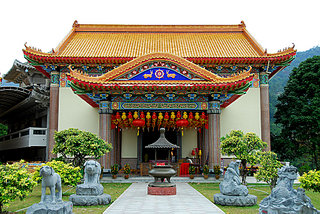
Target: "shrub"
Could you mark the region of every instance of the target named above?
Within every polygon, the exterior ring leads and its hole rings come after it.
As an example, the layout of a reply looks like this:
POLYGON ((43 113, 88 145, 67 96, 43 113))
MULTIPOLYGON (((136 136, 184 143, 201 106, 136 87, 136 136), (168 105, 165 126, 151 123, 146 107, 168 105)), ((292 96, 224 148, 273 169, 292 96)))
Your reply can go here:
POLYGON ((309 172, 305 173, 299 178, 300 184, 301 187, 307 190, 311 190, 315 192, 320 192, 320 171, 314 170, 310 170, 309 172))
POLYGON ((123 169, 125 174, 130 174, 131 172, 131 168, 129 164, 125 164, 123 169))
POLYGON ((34 180, 39 183, 41 181, 42 177, 40 177, 39 173, 40 169, 42 166, 47 165, 53 168, 56 173, 60 175, 62 184, 68 185, 71 186, 75 186, 80 182, 82 178, 81 169, 80 167, 73 167, 71 163, 65 163, 61 161, 57 161, 53 160, 54 161, 48 162, 40 167, 37 167, 34 173, 34 180))
POLYGON ((208 165, 204 165, 203 168, 203 173, 204 175, 208 175, 209 173, 209 166, 208 165))
POLYGON ((191 175, 195 174, 195 167, 193 166, 189 166, 189 174, 191 175))
POLYGON ((278 175, 278 169, 282 167, 282 165, 277 159, 277 154, 273 152, 263 152, 259 151, 256 155, 257 155, 257 161, 260 165, 260 166, 257 171, 254 175, 257 180, 266 182, 270 187, 272 190, 275 186, 277 181, 278 175))
POLYGON ((240 130, 232 130, 231 132, 224 137, 221 138, 221 153, 223 154, 236 156, 236 160, 237 159, 241 160, 241 164, 242 168, 241 167, 242 184, 247 185, 246 180, 247 172, 246 167, 248 162, 251 166, 255 160, 256 156, 255 155, 256 151, 260 151, 264 149, 267 145, 267 143, 262 141, 255 133, 251 133, 251 132, 245 134, 240 130))
POLYGON ((23 161, 16 163, 12 164, 0 165, 0 213, 2 213, 4 206, 8 206, 10 202, 18 198, 22 200, 28 196, 28 195, 33 189, 36 183, 32 178, 32 174, 28 172, 23 163, 23 161))
POLYGON ((118 164, 114 164, 111 168, 111 174, 113 175, 117 175, 119 170, 119 165, 118 164))
POLYGON ((53 153, 62 155, 62 157, 66 160, 68 156, 73 157, 73 165, 83 167, 84 162, 86 156, 91 156, 95 159, 99 158, 103 155, 111 150, 112 148, 111 144, 108 143, 96 135, 89 132, 79 130, 77 129, 72 128, 58 132, 55 132, 54 139, 56 143, 53 150, 53 153))

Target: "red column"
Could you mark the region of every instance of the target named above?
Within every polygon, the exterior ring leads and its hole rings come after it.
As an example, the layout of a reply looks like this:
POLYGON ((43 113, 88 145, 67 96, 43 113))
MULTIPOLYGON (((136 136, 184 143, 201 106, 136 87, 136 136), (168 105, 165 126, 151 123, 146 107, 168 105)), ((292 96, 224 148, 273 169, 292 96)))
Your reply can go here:
POLYGON ((266 151, 270 151, 271 150, 270 139, 270 122, 269 103, 269 94, 268 75, 265 73, 261 73, 260 76, 260 98, 261 118, 261 139, 268 144, 266 151))
POLYGON ((214 165, 221 165, 221 160, 220 139, 220 105, 219 94, 214 94, 214 101, 210 101, 209 103, 208 114, 208 142, 207 147, 208 145, 209 159, 209 166, 212 170, 214 165))
POLYGON ((209 114, 208 117, 208 140, 209 160, 209 167, 212 169, 214 165, 219 165, 221 164, 221 160, 220 141, 220 114, 209 114))
POLYGON ((99 119, 99 136, 107 142, 111 144, 112 144, 113 149, 109 152, 104 155, 100 160, 101 165, 106 169, 111 169, 111 167, 114 163, 115 159, 115 149, 114 140, 112 140, 111 120, 111 116, 110 103, 109 101, 102 101, 100 102, 99 119))
POLYGON ((53 148, 55 144, 54 138, 54 134, 58 129, 58 123, 59 103, 59 72, 55 71, 52 71, 51 74, 50 94, 49 118, 49 124, 48 143, 48 160, 50 161, 51 159, 56 157, 56 155, 52 153, 53 148))

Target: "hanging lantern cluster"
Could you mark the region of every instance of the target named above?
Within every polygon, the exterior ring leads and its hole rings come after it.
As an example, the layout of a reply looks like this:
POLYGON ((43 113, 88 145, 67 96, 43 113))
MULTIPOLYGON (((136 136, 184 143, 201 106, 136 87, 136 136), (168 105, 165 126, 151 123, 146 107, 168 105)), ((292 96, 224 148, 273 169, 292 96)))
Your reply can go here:
POLYGON ((172 129, 176 129, 181 130, 183 136, 183 129, 188 127, 195 128, 199 130, 203 127, 207 128, 208 124, 208 115, 204 112, 198 113, 200 112, 190 112, 188 113, 183 111, 182 115, 180 111, 174 112, 158 112, 160 113, 152 112, 142 112, 144 111, 139 112, 135 111, 136 112, 117 112, 111 116, 112 124, 112 128, 137 128, 139 136, 139 130, 147 128, 148 132, 152 127, 152 130, 163 128, 172 129))

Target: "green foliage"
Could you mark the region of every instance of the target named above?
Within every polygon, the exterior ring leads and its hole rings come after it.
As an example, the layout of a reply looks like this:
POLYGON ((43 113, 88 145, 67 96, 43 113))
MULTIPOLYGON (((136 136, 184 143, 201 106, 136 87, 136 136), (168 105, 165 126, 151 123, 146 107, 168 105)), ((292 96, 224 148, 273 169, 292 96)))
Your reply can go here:
POLYGON ((22 200, 27 197, 30 192, 32 192, 33 188, 37 183, 32 179, 32 174, 28 172, 24 165, 23 161, 12 164, 0 165, 0 214, 2 211, 4 206, 8 206, 10 202, 15 200, 18 198, 22 200))
POLYGON ((246 184, 246 177, 247 173, 246 166, 248 162, 250 164, 255 162, 256 157, 255 153, 267 147, 267 143, 263 142, 255 133, 251 133, 251 132, 245 134, 240 130, 232 130, 231 132, 224 137, 221 138, 221 150, 222 154, 228 155, 232 155, 236 156, 237 159, 241 160, 242 170, 241 168, 242 182, 244 184, 246 184))
POLYGON ((283 93, 285 85, 286 85, 289 78, 289 76, 294 68, 299 66, 299 64, 307 59, 312 57, 315 56, 320 55, 320 47, 318 46, 302 52, 298 51, 295 58, 291 64, 287 67, 278 73, 270 80, 269 84, 269 88, 270 118, 270 123, 271 121, 270 128, 272 133, 276 135, 280 135, 281 127, 275 124, 275 120, 274 115, 277 109, 276 106, 278 102, 278 100, 277 99, 279 95, 283 93))
POLYGON ((311 190, 315 192, 320 192, 320 171, 314 170, 312 170, 307 173, 305 173, 299 178, 300 184, 301 182, 301 187, 307 190, 311 190))
POLYGON ((124 173, 126 174, 130 174, 131 172, 131 168, 129 164, 125 164, 123 168, 124 173))
POLYGON ((47 165, 53 168, 55 172, 61 176, 61 180, 62 184, 71 186, 75 186, 80 182, 82 178, 81 169, 80 167, 73 167, 71 163, 65 163, 61 161, 58 161, 55 160, 48 162, 39 167, 36 168, 34 174, 33 179, 37 182, 39 183, 41 181, 42 177, 41 178, 39 174, 40 172, 40 168, 45 165, 47 165))
POLYGON ((277 154, 273 152, 267 151, 269 152, 264 152, 258 151, 256 155, 257 155, 257 157, 256 162, 260 164, 260 166, 258 169, 257 173, 254 174, 255 178, 259 181, 263 181, 267 183, 270 187, 272 190, 275 186, 277 181, 278 175, 277 176, 278 169, 282 167, 282 165, 277 159, 277 154))
POLYGON ((203 173, 204 175, 208 175, 209 173, 209 166, 208 165, 204 165, 203 168, 203 173))
POLYGON ((118 164, 114 164, 111 168, 111 174, 113 175, 117 175, 119 170, 119 165, 118 164))
POLYGON ((66 160, 68 156, 73 158, 73 165, 82 167, 85 161, 85 156, 90 156, 96 159, 100 158, 103 155, 111 150, 112 146, 96 135, 89 132, 79 130, 77 129, 72 128, 58 132, 55 132, 54 138, 56 143, 52 153, 63 155, 61 156, 66 160))
POLYGON ((277 124, 281 125, 282 128, 280 138, 278 141, 280 145, 276 147, 288 155, 290 159, 303 155, 307 158, 307 161, 312 161, 312 168, 320 169, 320 160, 319 156, 320 150, 320 89, 319 85, 320 79, 320 56, 316 56, 308 59, 300 64, 299 67, 294 69, 290 76, 284 91, 278 98, 279 102, 275 116, 277 124))
POLYGON ((195 167, 191 165, 190 167, 189 165, 189 174, 191 175, 195 174, 195 167))
POLYGON ((5 125, 1 123, 0 124, 0 137, 3 136, 7 135, 8 133, 7 134, 8 127, 5 125))

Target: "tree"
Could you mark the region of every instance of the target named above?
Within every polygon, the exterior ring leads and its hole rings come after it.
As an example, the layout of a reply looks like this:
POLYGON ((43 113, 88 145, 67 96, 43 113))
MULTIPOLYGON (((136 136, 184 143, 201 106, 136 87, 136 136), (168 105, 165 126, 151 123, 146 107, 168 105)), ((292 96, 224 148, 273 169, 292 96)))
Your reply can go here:
POLYGON ((254 163, 255 157, 256 159, 255 152, 259 151, 267 147, 267 143, 262 141, 255 133, 250 133, 244 134, 242 131, 238 130, 232 130, 231 132, 224 137, 221 138, 221 150, 222 154, 230 155, 234 155, 237 159, 241 160, 241 164, 242 168, 241 170, 242 180, 242 184, 246 185, 246 180, 247 172, 246 167, 247 163, 251 164, 254 163))
POLYGON ((96 159, 100 158, 103 155, 108 152, 112 149, 112 145, 108 143, 96 135, 89 132, 79 130, 77 129, 72 128, 58 132, 55 132, 54 138, 56 143, 53 150, 53 153, 62 155, 63 159, 67 160, 68 157, 71 157, 74 166, 78 166, 82 168, 85 161, 85 156, 90 156, 96 159))
POLYGON ((282 165, 277 159, 277 154, 273 152, 267 151, 269 152, 264 152, 258 151, 256 154, 257 158, 255 164, 259 162, 259 167, 257 173, 254 174, 255 178, 259 181, 263 181, 267 183, 270 187, 271 191, 275 186, 277 181, 278 176, 277 171, 278 173, 278 169, 282 167, 282 165))
POLYGON ((293 69, 283 93, 278 98, 279 102, 275 116, 277 125, 278 124, 282 126, 281 135, 281 139, 279 142, 286 143, 281 147, 286 147, 286 152, 292 157, 299 157, 306 153, 310 157, 312 162, 313 168, 319 169, 320 165, 319 161, 320 143, 320 89, 319 85, 320 79, 320 56, 316 56, 311 58, 310 58, 300 64, 298 68, 293 69))
POLYGON ((32 174, 28 172, 26 168, 22 162, 18 162, 13 164, 0 165, 0 214, 3 210, 3 207, 9 205, 10 202, 16 200, 18 197, 21 201, 28 196, 28 195, 33 189, 36 183, 32 178, 32 174))

